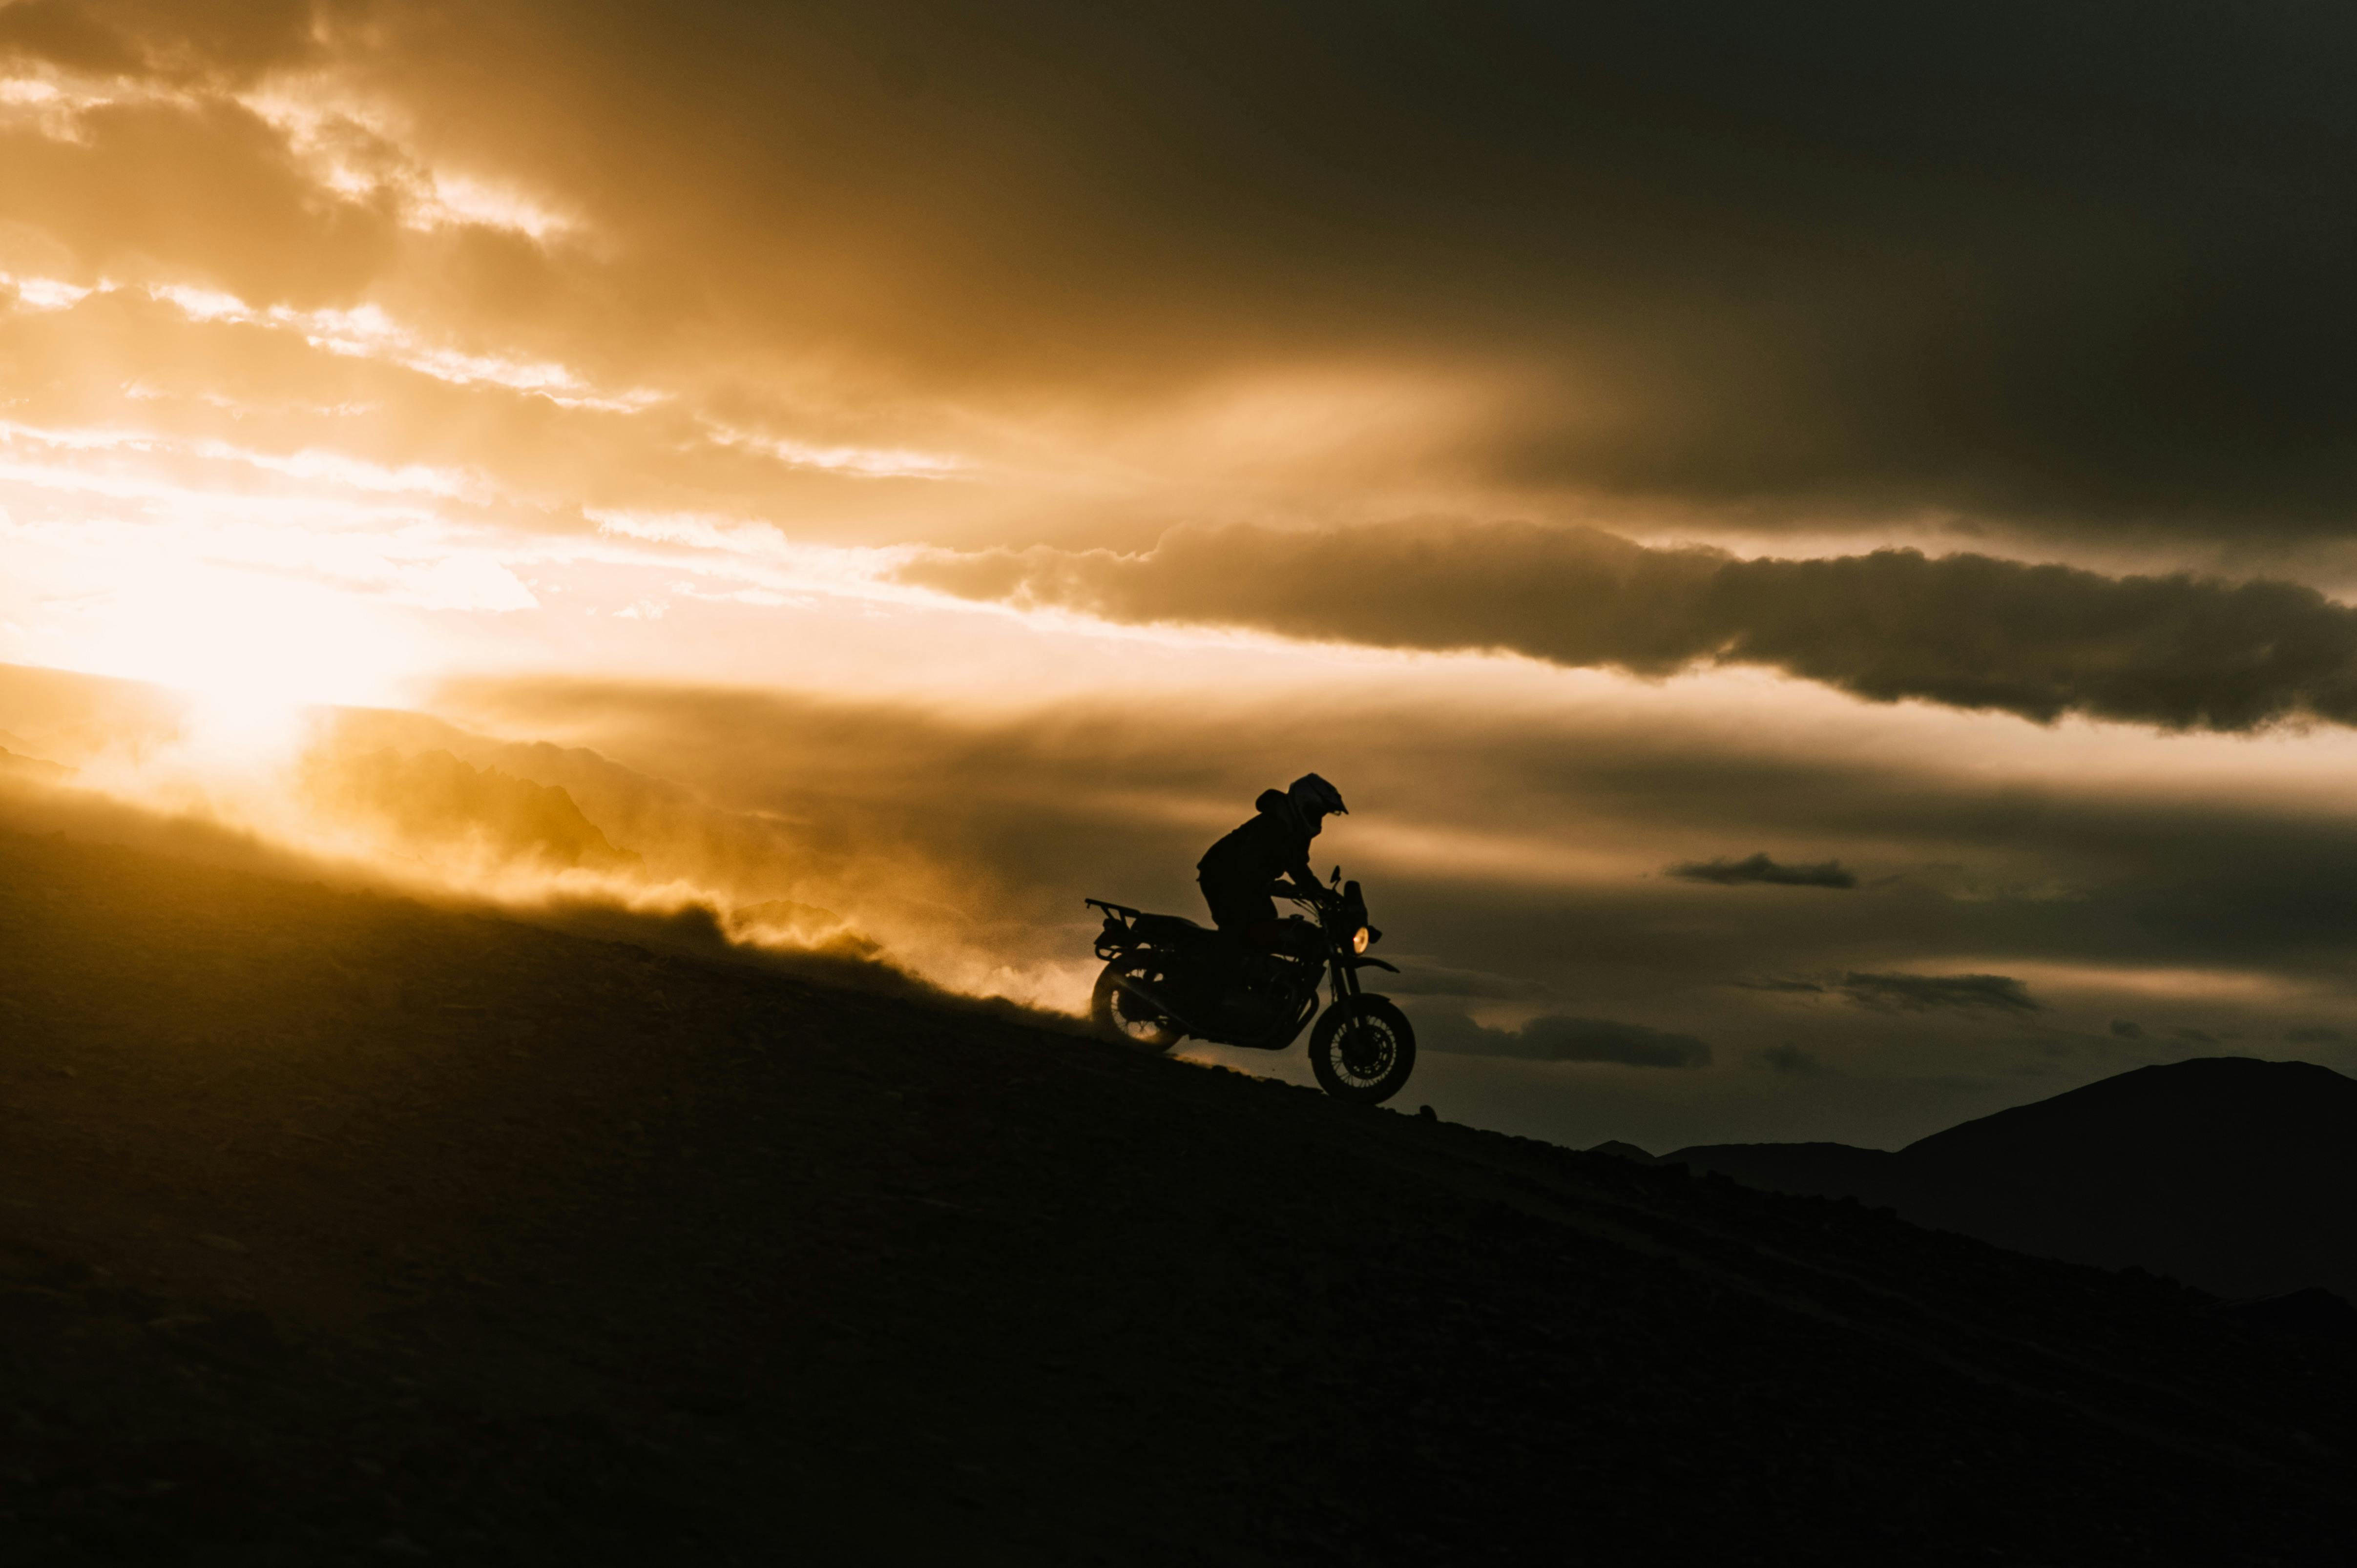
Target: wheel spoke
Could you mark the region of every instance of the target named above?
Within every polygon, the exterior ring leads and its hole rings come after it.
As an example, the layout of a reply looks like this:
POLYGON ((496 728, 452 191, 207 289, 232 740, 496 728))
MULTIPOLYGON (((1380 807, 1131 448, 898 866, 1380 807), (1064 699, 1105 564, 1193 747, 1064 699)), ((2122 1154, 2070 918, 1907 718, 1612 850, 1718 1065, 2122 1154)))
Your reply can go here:
MULTIPOLYGON (((1174 1032, 1175 1022, 1123 985, 1111 986, 1103 998, 1103 1016, 1118 1036, 1148 1048, 1166 1048, 1174 1032)), ((1159 984, 1167 979, 1158 970, 1141 966, 1122 971, 1124 977, 1144 983, 1159 984)))
POLYGON ((1379 1082, 1389 1069, 1396 1051, 1389 1030, 1380 1020, 1364 1015, 1352 1017, 1340 1033, 1335 1044, 1336 1065, 1343 1078, 1357 1087, 1368 1087, 1379 1082))
POLYGON ((1415 1055, 1413 1025, 1385 997, 1371 996, 1337 1004, 1320 1022, 1312 1044, 1312 1066, 1320 1084, 1329 1093, 1366 1103, 1380 1103, 1397 1092, 1412 1071, 1415 1055))

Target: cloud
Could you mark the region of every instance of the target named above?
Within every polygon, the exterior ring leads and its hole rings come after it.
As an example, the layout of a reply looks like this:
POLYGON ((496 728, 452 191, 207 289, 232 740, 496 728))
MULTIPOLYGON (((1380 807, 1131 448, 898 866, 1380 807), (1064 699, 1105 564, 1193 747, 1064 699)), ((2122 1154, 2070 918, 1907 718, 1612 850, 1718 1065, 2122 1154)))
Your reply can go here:
POLYGON ((1786 865, 1774 860, 1763 852, 1739 860, 1722 858, 1706 862, 1680 864, 1668 868, 1666 875, 1682 879, 1726 886, 1754 884, 1851 889, 1857 886, 1857 878, 1835 859, 1815 864, 1786 865))
POLYGON ((113 73, 135 70, 141 62, 124 39, 81 7, 57 0, 22 0, 0 9, 0 57, 35 59, 88 70, 113 73))
MULTIPOLYGON (((1877 761, 1819 730, 1792 756, 1756 750, 1776 733, 1745 703, 1727 738, 1630 693, 1625 731, 1595 712, 1486 711, 1464 703, 1455 671, 1373 671, 1384 705, 1329 686, 1166 705, 1045 696, 1018 707, 797 693, 539 680, 466 682, 437 700, 466 729, 393 714, 345 714, 342 745, 351 758, 446 751, 473 769, 562 791, 610 843, 640 856, 648 887, 696 889, 713 909, 808 940, 856 936, 943 983, 1077 1004, 1093 975, 1085 893, 1202 918, 1190 868, 1207 843, 1245 814, 1256 790, 1312 763, 1341 782, 1358 811, 1330 823, 1320 843, 1365 884, 1392 945, 1416 955, 1396 984, 1438 1062, 1491 1072, 1465 1053, 1549 1060, 1547 1028, 1483 1030, 1456 1015, 1480 997, 1652 1032, 1573 1039, 1586 1052, 1661 1060, 1661 1036, 1710 1043, 1760 1088, 1802 1081, 1752 1064, 1749 1048, 1786 1038, 1796 1009, 1808 1009, 1807 1053, 1841 1069, 1809 1087, 1854 1104, 1851 1086, 1939 1070, 1975 1082, 2003 1072, 2020 1036, 1988 1020, 2046 1016, 1998 1006, 1867 1009, 1841 988, 1849 971, 1932 983, 2033 961, 2098 1028, 2169 986, 2215 1026, 2268 1034, 2331 1019, 2318 1004, 2357 953, 2344 888, 2357 874, 2357 835, 2319 790, 2311 817, 2217 801, 2120 800, 2097 776, 2029 789, 2002 770, 1955 769, 1939 748, 1877 761), (1809 899, 1806 921, 1772 897, 1704 899, 1652 872, 1699 831, 1889 856, 1943 843, 1975 862, 2006 854, 2083 874, 2096 891, 2074 904, 1902 887, 1869 899, 1809 899), (1526 878, 1524 865, 1563 842, 1631 844, 1620 869, 1526 878), (1456 848, 1477 832, 1498 834, 1496 861, 1467 866, 1456 848), (1448 758, 1448 788, 1431 789, 1435 757, 1448 758)), ((1 745, 103 775, 108 750, 89 729, 91 693, 129 703, 139 693, 50 671, 0 669, 1 745)), ((1566 1066, 1555 1077, 1659 1088, 1692 1112, 1701 1073, 1584 1073, 1566 1066)), ((414 861, 473 863, 477 844, 408 833, 396 846, 414 861)), ((2173 745, 2243 756, 2244 744, 2112 736, 2133 768, 2173 745)), ((137 703, 106 730, 153 728, 137 703)), ((1959 1091, 1943 1116, 1963 1117, 1978 1103, 1959 1091)), ((2094 745, 2086 731, 2027 745, 2094 745)), ((276 795, 260 826, 286 829, 276 795)))
POLYGON ((1998 974, 1925 975, 1901 972, 1876 973, 1852 972, 1842 975, 1837 987, 1855 1004, 1875 1010, 1919 1012, 1939 1009, 2030 1012, 2043 1010, 2020 980, 1998 974))
POLYGON ((1761 665, 1878 703, 1913 699, 2049 722, 2069 714, 2178 729, 2243 731, 2299 717, 2357 725, 2357 613, 2297 583, 2106 575, 1964 553, 1935 559, 1901 548, 1834 558, 1744 560, 1705 548, 1654 549, 1590 528, 1514 523, 1397 522, 1322 533, 1241 526, 1177 528, 1146 553, 1033 549, 921 554, 900 570, 903 580, 972 598, 1063 607, 1118 621, 1191 621, 1394 648, 1512 651, 1566 666, 1614 668, 1656 678, 1706 665, 1761 665))
POLYGON ((1534 1017, 1516 1030, 1485 1026, 1461 1015, 1425 1015, 1418 1017, 1418 1042, 1424 1048, 1438 1052, 1554 1062, 1593 1062, 1652 1068, 1689 1069, 1708 1066, 1713 1057, 1708 1044, 1694 1036, 1629 1023, 1561 1015, 1534 1017))
POLYGON ((145 76, 167 81, 217 80, 241 82, 264 70, 296 65, 317 50, 320 27, 335 5, 316 7, 303 0, 16 0, 0 9, 0 59, 8 58, 128 80, 145 76))
POLYGON ((1265 364, 1383 361, 1519 381, 1524 392, 1430 456, 1435 471, 1761 510, 1928 506, 2148 524, 2154 517, 2338 527, 2352 494, 2351 236, 2330 220, 2346 181, 2335 147, 2355 113, 2329 62, 2345 57, 2348 25, 2319 8, 2151 10, 2119 0, 2001 13, 1947 0, 1894 16, 1841 5, 1796 16, 1737 3, 1496 8, 1477 27, 1432 0, 1364 12, 1291 0, 1204 18, 1133 6, 815 4, 772 16, 697 0, 650 13, 520 4, 482 18, 378 10, 331 36, 357 67, 443 134, 568 177, 604 220, 637 238, 648 263, 689 274, 765 353, 815 344, 938 386, 1168 397, 1265 364), (505 59, 495 93, 450 59, 505 59))
POLYGON ((1496 1000, 1523 999, 1545 994, 1550 988, 1544 982, 1475 969, 1459 968, 1399 956, 1403 973, 1387 978, 1386 988, 1393 994, 1474 998, 1496 1000))
MULTIPOLYGON (((2006 972, 1994 954, 2107 972, 2170 971, 2330 978, 2357 956, 2357 828, 2327 808, 2336 751, 2315 758, 2317 790, 2260 800, 2182 782, 2171 759, 2183 755, 2200 781, 2220 762, 2276 765, 2280 754, 2232 742, 2090 733, 2029 734, 1959 769, 1952 746, 1982 744, 1962 719, 1918 714, 1919 746, 1867 749, 1881 715, 1842 707, 1795 738, 1749 696, 1721 722, 1638 689, 1567 710, 1552 698, 1497 707, 1467 701, 1463 670, 1374 670, 1360 683, 1313 660, 1314 686, 1230 688, 1142 707, 1134 694, 952 703, 597 681, 477 681, 443 692, 444 711, 481 733, 558 736, 781 822, 823 822, 937 861, 939 897, 1006 920, 991 940, 1052 950, 1076 887, 1150 908, 1196 912, 1191 865, 1263 788, 1313 765, 1340 782, 1356 809, 1320 842, 1367 884, 1389 940, 1471 988, 1473 972, 1544 982, 1598 1013, 1660 1025, 1651 989, 1661 976, 1720 993, 1730 1007, 1777 1009, 1837 991, 1845 971, 2006 972), (1649 875, 1702 832, 1751 842, 1821 843, 1846 860, 1954 861, 1976 869, 1971 888, 1899 885, 1874 898, 1813 898, 1801 922, 1782 897, 1724 898, 1700 919, 1689 885, 1649 875), (1552 859, 1566 843, 1612 850, 1601 862, 1552 859), (2058 877, 2087 890, 2067 901, 2039 891, 2058 877), (2129 797, 2113 786, 2124 768, 2152 787, 2129 797), (1447 788, 1433 788, 1435 757, 1448 759, 1447 788)), ((591 817, 652 857, 645 834, 612 818, 566 776, 528 774, 569 788, 591 817)), ((467 751, 445 736, 431 745, 525 777, 521 761, 467 751)), ((2135 1016, 2136 997, 2105 999, 2110 1016, 2135 1016)), ((843 893, 821 888, 806 900, 841 910, 843 893)))
POLYGON ((1752 1054, 1752 1059, 1760 1066, 1776 1072, 1792 1076, 1809 1077, 1822 1076, 1832 1070, 1794 1043, 1787 1042, 1775 1047, 1763 1048, 1752 1054))
POLYGON ((2146 1032, 2140 1025, 2131 1020, 2116 1019, 2110 1023, 2109 1031, 2112 1036, 2122 1039, 2136 1040, 2145 1038, 2146 1032))
POLYGON ((2308 1045, 2345 1043, 2351 1036, 2344 1031, 2328 1026, 2310 1026, 2295 1027, 2286 1031, 2282 1036, 2287 1043, 2308 1045))
POLYGON ((159 257, 258 299, 348 304, 371 287, 432 299, 447 316, 546 331, 562 363, 595 337, 620 358, 705 362, 735 395, 813 355, 836 389, 970 417, 1091 410, 1036 422, 1037 452, 1081 431, 1170 473, 1242 475, 1269 446, 1331 451, 1369 384, 1431 383, 1470 412, 1373 453, 1383 476, 1738 515, 1753 525, 1935 511, 2094 528, 2341 529, 2357 489, 2346 366, 2357 337, 2351 235, 2335 223, 2352 110, 2337 73, 2348 25, 2329 8, 2018 7, 2000 15, 1950 0, 1882 16, 1851 5, 1784 15, 1732 1, 1497 8, 1477 27, 1434 0, 1345 14, 1320 0, 1282 0, 1208 18, 1134 6, 809 4, 774 14, 713 0, 587 11, 551 0, 479 7, 41 0, 0 7, 0 38, 30 79, 116 95, 75 115, 91 148, 137 156, 48 166, 11 146, 13 180, 85 259, 159 257), (1253 386, 1306 387, 1318 375, 1342 391, 1278 409, 1270 440, 1144 454, 1140 428, 1253 386), (227 137, 286 179, 231 207, 201 176, 227 137), (560 213, 599 242, 552 268, 531 242, 560 213), (220 109, 242 94, 276 119, 231 125, 220 109), (232 215, 209 238, 187 216, 211 207, 232 215), (173 137, 213 145, 206 158, 175 159, 173 137), (253 216, 321 219, 304 237, 253 216), (436 219, 423 250, 392 232, 436 219), (132 124, 140 94, 168 124, 132 124))

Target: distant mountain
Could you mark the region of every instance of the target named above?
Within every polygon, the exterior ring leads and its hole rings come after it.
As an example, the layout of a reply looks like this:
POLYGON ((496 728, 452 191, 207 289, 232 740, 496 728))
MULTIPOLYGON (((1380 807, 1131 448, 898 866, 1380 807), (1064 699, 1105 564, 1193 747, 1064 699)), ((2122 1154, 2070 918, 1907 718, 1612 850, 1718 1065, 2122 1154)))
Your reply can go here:
POLYGON ((74 769, 0 746, 0 774, 33 779, 52 783, 60 782, 74 776, 74 769))
POLYGON ((542 785, 495 768, 478 768, 440 749, 412 755, 383 749, 360 755, 316 757, 306 765, 305 788, 314 804, 338 816, 370 822, 395 843, 414 852, 466 852, 500 863, 524 863, 546 868, 635 869, 643 863, 634 852, 615 846, 562 788, 542 785))
POLYGON ((1896 1209, 1907 1219, 2033 1253, 2111 1267, 2141 1266, 2232 1298, 2270 1295, 2318 1285, 2357 1299, 2357 1081, 2320 1066, 2233 1058, 2199 1059, 2143 1069, 1938 1133, 1894 1154, 1834 1144, 1695 1145, 1661 1157, 1775 1191, 1852 1197, 1896 1209))

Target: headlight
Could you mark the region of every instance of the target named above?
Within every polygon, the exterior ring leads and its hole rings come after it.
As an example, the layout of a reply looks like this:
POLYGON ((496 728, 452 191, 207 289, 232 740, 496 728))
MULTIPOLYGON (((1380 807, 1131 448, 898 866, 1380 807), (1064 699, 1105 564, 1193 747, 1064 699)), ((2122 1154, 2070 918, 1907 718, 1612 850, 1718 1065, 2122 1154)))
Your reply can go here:
POLYGON ((1354 954, 1364 954, 1370 945, 1371 934, 1369 928, 1362 926, 1356 929, 1351 939, 1351 948, 1354 954))

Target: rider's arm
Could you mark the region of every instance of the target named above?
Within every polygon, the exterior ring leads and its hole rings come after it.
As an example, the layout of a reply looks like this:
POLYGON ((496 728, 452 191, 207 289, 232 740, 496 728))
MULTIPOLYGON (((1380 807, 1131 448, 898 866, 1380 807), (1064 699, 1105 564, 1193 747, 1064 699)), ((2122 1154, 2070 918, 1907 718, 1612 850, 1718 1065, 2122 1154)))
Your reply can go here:
POLYGON ((1277 886, 1294 891, 1313 898, 1323 897, 1326 891, 1305 859, 1301 865, 1288 869, 1285 875, 1289 882, 1280 882, 1277 886))

